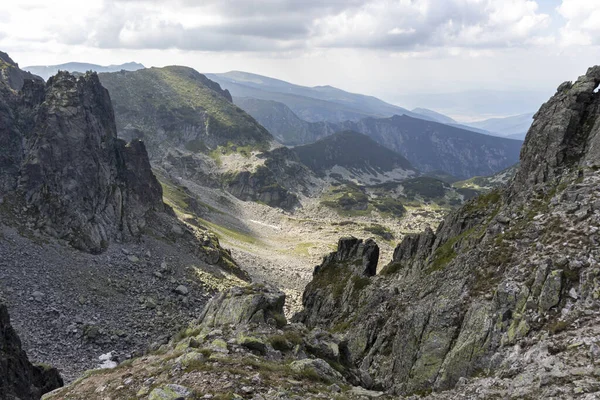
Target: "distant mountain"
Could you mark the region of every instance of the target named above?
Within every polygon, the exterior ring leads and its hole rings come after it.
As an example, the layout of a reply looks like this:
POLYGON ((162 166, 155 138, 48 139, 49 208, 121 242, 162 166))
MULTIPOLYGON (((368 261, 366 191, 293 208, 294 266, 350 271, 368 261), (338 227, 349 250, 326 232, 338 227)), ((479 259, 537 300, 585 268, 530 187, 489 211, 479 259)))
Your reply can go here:
POLYGON ((245 72, 234 71, 221 74, 206 74, 207 77, 217 82, 224 88, 229 90, 234 97, 245 97, 263 100, 277 101, 286 105, 300 118, 308 122, 318 122, 322 121, 339 122, 350 120, 355 121, 367 117, 389 117, 395 115, 408 115, 421 118, 432 119, 426 116, 414 113, 406 109, 392 105, 372 96, 351 93, 329 86, 306 87, 289 83, 284 81, 245 72))
POLYGON ((99 74, 101 82, 110 92, 120 135, 129 139, 136 138, 143 138, 152 156, 162 154, 165 148, 178 147, 192 149, 203 153, 221 146, 233 145, 267 149, 272 138, 268 131, 242 110, 233 104, 229 92, 220 88, 217 84, 191 68, 178 66, 99 74))
POLYGON ((335 168, 339 167, 351 173, 376 176, 386 174, 396 170, 403 178, 417 174, 408 160, 399 154, 377 143, 367 136, 353 131, 343 131, 327 137, 309 145, 296 147, 292 149, 302 163, 318 174, 322 174, 335 168))
POLYGON ((488 90, 471 90, 462 92, 446 93, 433 93, 427 94, 413 93, 409 94, 400 92, 391 99, 394 103, 403 105, 407 107, 422 107, 435 110, 459 120, 465 117, 473 118, 478 116, 482 116, 511 115, 519 115, 539 108, 539 105, 545 102, 552 91, 510 91, 488 90))
POLYGON ((414 167, 423 172, 440 171, 464 179, 476 176, 489 176, 518 162, 521 145, 521 141, 485 135, 435 122, 427 121, 403 115, 385 119, 368 118, 357 122, 348 122, 338 125, 343 129, 351 130, 365 134, 384 146, 399 153, 409 160, 414 167))
POLYGON ((262 125, 281 143, 292 146, 307 144, 312 143, 319 139, 332 134, 338 131, 338 126, 334 123, 324 121, 318 122, 308 122, 301 119, 287 106, 280 102, 242 97, 234 97, 233 102, 257 120, 262 125))
POLYGON ((110 72, 115 72, 123 70, 130 71, 135 71, 146 68, 142 64, 134 62, 124 63, 126 64, 104 66, 86 63, 71 62, 65 64, 46 66, 32 66, 24 67, 23 69, 39 76, 46 80, 50 77, 56 74, 59 70, 63 71, 84 73, 88 71, 94 71, 99 73, 110 72))
POLYGON ((483 129, 502 136, 514 138, 523 139, 533 122, 533 117, 534 113, 528 113, 509 117, 486 119, 486 120, 468 123, 467 125, 476 128, 483 129))
POLYGON ((424 108, 414 108, 412 112, 423 116, 433 121, 448 124, 458 124, 458 122, 451 118, 443 114, 439 113, 435 111, 424 108))

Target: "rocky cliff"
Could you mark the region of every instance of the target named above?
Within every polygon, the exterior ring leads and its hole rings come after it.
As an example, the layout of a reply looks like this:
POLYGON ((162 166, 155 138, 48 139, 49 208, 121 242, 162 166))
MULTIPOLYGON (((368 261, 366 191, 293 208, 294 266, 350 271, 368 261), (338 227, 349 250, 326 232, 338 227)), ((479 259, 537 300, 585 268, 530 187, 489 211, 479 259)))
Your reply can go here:
POLYGON ((596 143, 600 136, 600 96, 594 91, 600 83, 600 69, 594 67, 576 82, 561 84, 556 95, 539 110, 525 143, 518 172, 509 187, 478 197, 447 217, 437 230, 407 236, 396 249, 392 262, 383 268, 378 275, 356 285, 351 282, 357 279, 348 266, 359 261, 331 264, 345 244, 318 268, 304 295, 305 310, 296 318, 309 326, 335 330, 344 334, 352 362, 372 378, 370 386, 399 394, 426 393, 454 388, 454 392, 436 394, 435 398, 454 398, 457 393, 484 398, 569 398, 599 391, 595 376, 598 357, 597 326, 599 255, 597 251, 600 198, 596 189, 600 179, 596 143), (335 268, 340 272, 327 278, 335 268))
POLYGON ((7 309, 4 304, 0 303, 0 398, 7 400, 37 400, 44 394, 49 392, 62 386, 63 382, 57 370, 53 368, 41 365, 32 365, 21 347, 21 343, 17 335, 10 324, 10 320, 7 309))
POLYGON ((24 209, 22 215, 30 221, 34 228, 67 241, 77 248, 93 252, 103 251, 112 240, 123 240, 139 236, 146 225, 146 213, 163 211, 162 190, 151 171, 145 147, 141 142, 126 143, 118 138, 108 91, 102 87, 95 72, 77 78, 63 71, 49 80, 48 84, 35 80, 27 80, 18 94, 10 93, 4 88, 0 107, 6 116, 0 129, 0 141, 7 144, 0 152, 3 167, 0 178, 4 195, 9 195, 13 202, 22 202, 24 209))
POLYGON ((25 80, 36 80, 43 81, 40 77, 19 69, 18 64, 13 61, 6 53, 0 51, 0 80, 6 83, 8 87, 16 91, 20 90, 23 86, 25 80))

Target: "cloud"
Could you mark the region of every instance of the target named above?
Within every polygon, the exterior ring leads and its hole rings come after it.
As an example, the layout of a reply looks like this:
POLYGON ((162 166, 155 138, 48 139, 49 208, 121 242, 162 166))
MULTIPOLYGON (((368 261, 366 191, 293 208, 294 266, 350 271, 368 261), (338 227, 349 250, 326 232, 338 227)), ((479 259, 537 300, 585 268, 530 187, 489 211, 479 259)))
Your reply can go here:
POLYGON ((56 0, 50 4, 41 0, 24 0, 18 5, 10 5, 9 10, 17 32, 21 26, 33 27, 22 31, 20 39, 42 41, 109 49, 174 49, 216 52, 284 52, 339 48, 380 49, 391 52, 425 52, 439 48, 488 49, 514 47, 541 46, 553 42, 553 36, 547 32, 552 17, 539 11, 537 2, 532 0, 265 0, 259 2, 252 0, 174 0, 167 2, 160 0, 91 0, 85 3, 72 0, 56 0))
POLYGON ((558 11, 567 21, 564 27, 560 29, 561 39, 562 46, 581 45, 596 45, 600 44, 600 3, 596 1, 584 0, 563 0, 561 4, 558 8, 558 11))

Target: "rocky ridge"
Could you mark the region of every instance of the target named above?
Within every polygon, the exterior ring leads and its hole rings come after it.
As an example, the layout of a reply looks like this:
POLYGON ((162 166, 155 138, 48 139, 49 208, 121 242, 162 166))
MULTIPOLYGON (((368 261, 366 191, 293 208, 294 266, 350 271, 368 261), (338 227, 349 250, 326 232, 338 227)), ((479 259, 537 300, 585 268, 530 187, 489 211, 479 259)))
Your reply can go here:
POLYGON ((29 361, 26 354, 22 349, 20 340, 10 323, 10 320, 6 306, 0 302, 0 398, 8 400, 37 400, 44 394, 63 386, 63 381, 56 369, 42 365, 32 365, 29 361))
POLYGON ((447 217, 437 230, 407 237, 397 248, 392 262, 358 291, 348 284, 321 279, 320 269, 304 294, 305 309, 298 319, 310 328, 316 326, 341 331, 347 341, 352 363, 370 374, 373 382, 368 386, 403 395, 439 391, 433 398, 452 398, 458 394, 480 398, 593 398, 600 389, 596 384, 595 334, 598 316, 597 275, 600 271, 596 246, 600 212, 596 187, 600 181, 597 166, 600 162, 594 144, 600 135, 598 108, 600 97, 593 91, 600 83, 600 69, 594 67, 576 82, 561 84, 555 96, 541 108, 527 137, 518 172, 509 187, 478 197, 447 217), (344 325, 350 321, 361 321, 360 325, 344 325), (458 385, 453 392, 442 392, 458 385))
POLYGON ((115 358, 126 359, 154 342, 160 342, 186 324, 223 282, 241 282, 249 280, 248 275, 237 266, 230 253, 221 247, 216 236, 202 226, 188 224, 177 219, 172 209, 163 203, 162 188, 152 171, 144 144, 139 139, 128 143, 118 138, 110 97, 94 72, 77 77, 65 72, 61 72, 45 83, 40 80, 24 80, 22 90, 13 90, 4 78, 0 80, 0 268, 0 290, 7 295, 6 305, 10 311, 14 328, 21 336, 24 348, 32 359, 57 366, 67 381, 96 364, 98 356, 112 351, 115 358), (65 352, 66 348, 77 349, 76 353, 65 352))

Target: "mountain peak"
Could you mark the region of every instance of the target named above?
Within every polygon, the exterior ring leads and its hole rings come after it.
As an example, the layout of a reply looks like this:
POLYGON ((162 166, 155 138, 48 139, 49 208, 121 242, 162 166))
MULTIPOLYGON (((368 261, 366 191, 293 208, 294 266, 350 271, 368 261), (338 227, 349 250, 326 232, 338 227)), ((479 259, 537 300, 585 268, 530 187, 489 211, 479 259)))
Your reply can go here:
POLYGON ((600 65, 588 69, 586 74, 578 78, 576 82, 565 82, 559 86, 556 93, 549 101, 545 103, 535 115, 533 124, 527 135, 521 154, 521 167, 515 179, 516 190, 521 190, 528 186, 549 181, 559 176, 564 169, 580 166, 598 165, 600 157, 600 123, 600 95, 597 91, 600 84, 600 65))

